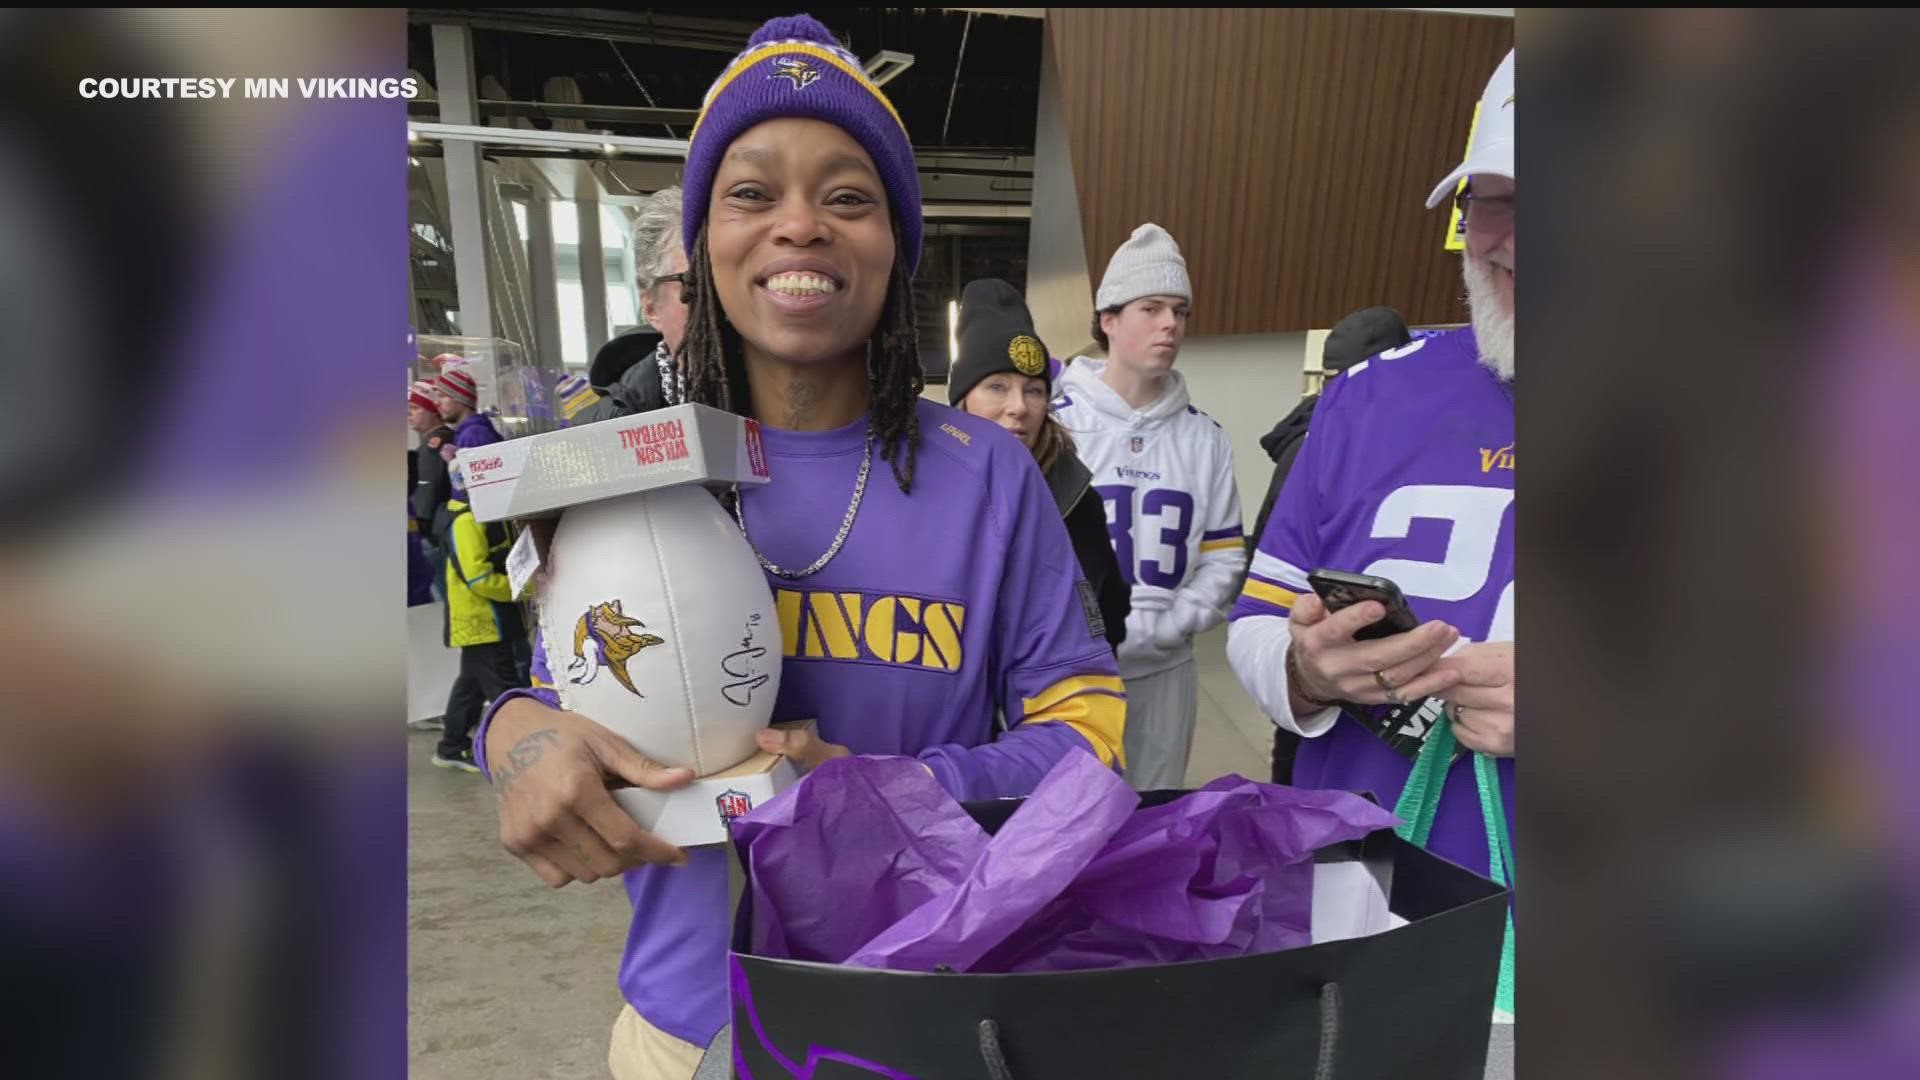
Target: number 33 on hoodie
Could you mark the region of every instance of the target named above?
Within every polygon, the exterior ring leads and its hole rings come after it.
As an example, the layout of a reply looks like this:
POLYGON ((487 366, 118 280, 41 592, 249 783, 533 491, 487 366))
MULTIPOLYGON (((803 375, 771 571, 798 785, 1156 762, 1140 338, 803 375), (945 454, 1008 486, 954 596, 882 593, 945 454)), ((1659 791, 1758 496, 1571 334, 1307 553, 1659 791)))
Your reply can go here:
POLYGON ((1143 410, 1136 410, 1100 379, 1104 361, 1079 357, 1062 371, 1054 413, 1071 434, 1106 506, 1110 534, 1120 567, 1132 588, 1132 609, 1118 659, 1122 678, 1140 678, 1177 667, 1192 658, 1192 637, 1223 623, 1236 595, 1247 563, 1230 440, 1217 423, 1192 405, 1181 373, 1168 371, 1165 393, 1143 410))

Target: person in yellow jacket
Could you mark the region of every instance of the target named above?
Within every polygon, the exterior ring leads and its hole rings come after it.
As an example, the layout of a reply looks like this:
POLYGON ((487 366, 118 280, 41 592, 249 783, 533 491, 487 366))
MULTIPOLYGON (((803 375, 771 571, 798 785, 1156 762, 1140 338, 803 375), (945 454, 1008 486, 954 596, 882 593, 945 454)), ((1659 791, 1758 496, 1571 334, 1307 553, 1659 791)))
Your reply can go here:
POLYGON ((511 542, 504 525, 478 523, 465 500, 464 474, 456 462, 450 470, 451 495, 441 520, 445 532, 438 540, 447 554, 445 644, 461 650, 460 668, 445 710, 443 734, 431 761, 435 766, 479 773, 473 759, 470 735, 487 703, 512 688, 526 686, 516 661, 516 646, 527 639, 518 604, 514 603, 505 564, 511 542))

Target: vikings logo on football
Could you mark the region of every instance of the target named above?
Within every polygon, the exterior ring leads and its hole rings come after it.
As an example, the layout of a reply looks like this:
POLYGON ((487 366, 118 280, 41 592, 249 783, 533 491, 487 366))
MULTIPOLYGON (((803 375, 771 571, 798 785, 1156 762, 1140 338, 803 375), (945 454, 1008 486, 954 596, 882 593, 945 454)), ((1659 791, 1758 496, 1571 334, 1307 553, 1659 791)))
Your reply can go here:
POLYGON ((636 632, 636 628, 644 630, 645 624, 624 614, 621 600, 593 605, 575 624, 573 657, 568 666, 569 682, 578 685, 588 684, 596 677, 601 667, 606 667, 620 684, 637 696, 644 697, 636 688, 626 668, 627 662, 646 648, 666 644, 663 639, 650 633, 636 632))
POLYGON ((776 71, 768 76, 768 80, 785 78, 789 80, 796 90, 805 89, 819 79, 821 73, 808 60, 789 56, 776 58, 773 62, 776 71))

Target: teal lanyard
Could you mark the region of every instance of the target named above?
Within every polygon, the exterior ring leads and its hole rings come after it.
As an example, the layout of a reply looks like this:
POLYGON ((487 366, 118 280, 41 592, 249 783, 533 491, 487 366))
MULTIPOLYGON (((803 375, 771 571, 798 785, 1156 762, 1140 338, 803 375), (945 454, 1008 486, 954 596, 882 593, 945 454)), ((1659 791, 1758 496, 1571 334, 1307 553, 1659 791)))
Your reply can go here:
MULTIPOLYGON (((1402 839, 1423 848, 1427 846, 1457 744, 1450 723, 1436 723, 1412 769, 1394 810, 1404 823, 1395 831, 1402 839)), ((1477 752, 1473 756, 1477 788, 1488 841, 1490 877, 1495 883, 1512 888, 1513 856, 1495 760, 1477 752)), ((1511 907, 1505 925, 1495 1004, 1509 1019, 1514 1014, 1514 934, 1511 907)))

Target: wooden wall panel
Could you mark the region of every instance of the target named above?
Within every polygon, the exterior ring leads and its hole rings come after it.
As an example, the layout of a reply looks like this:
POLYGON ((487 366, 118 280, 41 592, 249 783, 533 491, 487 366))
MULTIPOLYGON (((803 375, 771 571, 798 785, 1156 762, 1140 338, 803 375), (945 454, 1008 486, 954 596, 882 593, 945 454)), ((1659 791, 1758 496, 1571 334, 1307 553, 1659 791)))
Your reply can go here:
POLYGON ((1424 210, 1425 193, 1459 161, 1477 96, 1513 41, 1510 19, 1359 9, 1055 9, 1048 9, 1048 37, 1058 72, 1090 274, 1095 288, 1113 250, 1140 222, 1155 221, 1172 232, 1187 258, 1197 294, 1189 333, 1211 335, 1297 331, 1325 327, 1363 306, 1391 304, 1414 325, 1465 321, 1457 261, 1442 249, 1446 209, 1424 210))

